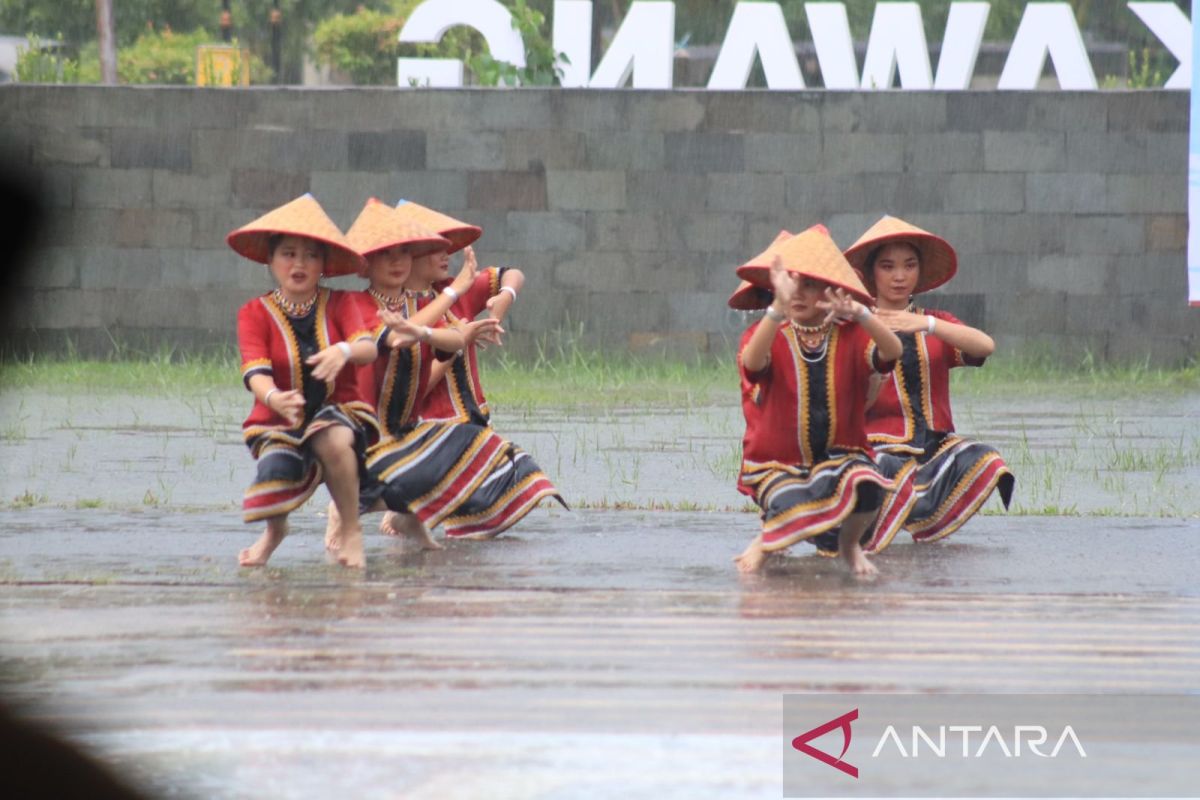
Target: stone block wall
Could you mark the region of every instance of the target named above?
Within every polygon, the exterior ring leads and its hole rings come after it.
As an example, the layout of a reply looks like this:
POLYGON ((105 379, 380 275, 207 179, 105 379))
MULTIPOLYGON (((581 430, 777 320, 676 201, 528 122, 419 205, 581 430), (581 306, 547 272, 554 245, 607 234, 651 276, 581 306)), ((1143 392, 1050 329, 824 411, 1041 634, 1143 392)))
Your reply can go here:
POLYGON ((801 229, 821 220, 844 247, 884 212, 896 214, 948 238, 960 252, 960 274, 933 301, 994 333, 1004 348, 1038 347, 1076 356, 1178 363, 1198 350, 1200 311, 1186 308, 1186 190, 1188 97, 1182 92, 912 93, 498 90, 112 88, 8 85, 0 88, 0 136, 10 160, 35 171, 49 214, 30 268, 20 281, 4 324, 20 343, 53 349, 70 337, 83 351, 106 350, 114 339, 185 349, 232 341, 236 307, 268 285, 264 269, 240 260, 224 244, 225 233, 303 192, 312 192, 345 229, 369 196, 413 199, 484 226, 481 261, 522 267, 529 281, 511 317, 511 345, 520 349, 542 334, 582 327, 585 346, 684 353, 728 353, 749 319, 725 308, 736 264, 761 250, 781 228, 801 229))

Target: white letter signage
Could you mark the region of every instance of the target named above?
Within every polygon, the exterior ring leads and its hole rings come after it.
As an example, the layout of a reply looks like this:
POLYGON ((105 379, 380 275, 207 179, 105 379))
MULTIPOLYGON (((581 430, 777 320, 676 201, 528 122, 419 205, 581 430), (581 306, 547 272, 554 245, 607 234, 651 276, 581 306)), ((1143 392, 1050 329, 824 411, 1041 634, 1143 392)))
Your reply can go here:
MULTIPOLYGON (((845 3, 819 1, 803 3, 822 82, 827 90, 888 90, 898 83, 900 89, 956 91, 969 90, 991 6, 984 0, 950 2, 936 74, 932 68, 920 3, 909 0, 876 2, 860 76, 845 3)), ((554 0, 551 36, 555 52, 564 54, 559 82, 565 88, 603 88, 668 89, 673 87, 675 3, 668 0, 633 0, 593 74, 592 70, 593 0, 554 0)), ((1036 90, 1049 58, 1061 89, 1097 90, 1097 80, 1072 7, 1066 2, 1027 2, 996 87, 1003 90, 1036 90)), ((736 2, 707 85, 710 90, 744 90, 756 59, 761 63, 768 89, 793 91, 807 88, 780 2, 736 2)), ((451 27, 465 25, 479 31, 494 59, 525 67, 524 43, 510 12, 499 0, 427 0, 417 4, 399 34, 400 43, 437 43, 451 27)), ((1126 4, 1179 63, 1162 88, 1190 89, 1192 68, 1192 24, 1178 3, 1139 1, 1126 4)), ((462 87, 464 66, 458 59, 398 58, 398 85, 462 87)))
POLYGON ((756 53, 761 60, 767 88, 777 90, 794 90, 806 88, 795 53, 795 46, 788 29, 779 3, 739 2, 736 6, 708 84, 709 89, 744 89, 753 66, 756 53))
POLYGON ((1064 3, 1037 3, 1027 4, 997 86, 1001 90, 1031 90, 1036 88, 1048 55, 1054 65, 1060 87, 1066 90, 1096 90, 1097 84, 1071 5, 1064 3))
MULTIPOLYGON (((401 43, 437 43, 449 28, 461 25, 472 27, 482 35, 494 60, 508 62, 522 69, 526 65, 523 39, 513 27, 511 13, 497 0, 454 0, 454 2, 425 2, 415 8, 401 30, 398 39, 401 43)), ((436 59, 402 58, 398 60, 398 85, 407 86, 411 84, 445 87, 462 87, 462 62, 456 59, 436 59)))

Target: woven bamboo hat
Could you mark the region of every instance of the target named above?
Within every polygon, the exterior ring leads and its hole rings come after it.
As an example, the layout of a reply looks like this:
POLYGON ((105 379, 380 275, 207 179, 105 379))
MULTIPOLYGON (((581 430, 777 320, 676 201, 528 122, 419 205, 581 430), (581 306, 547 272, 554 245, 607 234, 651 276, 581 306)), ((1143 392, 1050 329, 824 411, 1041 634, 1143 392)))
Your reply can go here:
POLYGON ((269 212, 248 224, 229 233, 225 239, 231 248, 246 258, 259 263, 269 263, 269 239, 275 235, 292 235, 306 237, 324 243, 329 250, 322 275, 333 276, 357 273, 363 266, 364 260, 349 244, 338 227, 329 217, 311 194, 307 193, 269 212))
POLYGON ((863 302, 874 302, 856 271, 847 261, 823 225, 814 227, 773 245, 758 256, 737 268, 738 276, 751 283, 761 287, 769 286, 771 262, 778 255, 785 270, 825 282, 847 291, 863 302))
POLYGON ((744 280, 733 292, 727 302, 730 307, 739 311, 757 311, 770 305, 774 299, 771 289, 764 289, 744 280))
MULTIPOLYGON (((729 307, 736 310, 748 311, 763 309, 770 305, 773 300, 773 295, 770 288, 756 285, 746 280, 742 280, 740 284, 727 301, 729 307)), ((788 230, 781 230, 766 252, 793 235, 788 230)), ((762 258, 766 253, 758 255, 755 260, 762 258)))
POLYGON ((758 286, 743 279, 727 301, 729 308, 744 311, 760 310, 769 306, 774 299, 771 290, 758 286))
POLYGON ((957 254, 947 241, 914 225, 892 216, 884 216, 861 236, 845 253, 845 257, 863 276, 864 282, 871 293, 875 293, 873 270, 867 268, 867 263, 883 244, 902 243, 910 244, 918 250, 920 258, 920 275, 914 294, 931 290, 949 281, 957 272, 957 254))
POLYGON ((425 227, 403 217, 391 206, 375 198, 370 198, 347 233, 346 238, 350 245, 364 257, 376 252, 398 245, 403 245, 416 256, 440 250, 448 250, 451 245, 450 241, 425 227))
POLYGON ((409 200, 401 199, 397 204, 396 209, 405 219, 410 220, 450 240, 451 244, 449 252, 454 253, 473 243, 481 236, 483 231, 481 227, 469 224, 409 200))

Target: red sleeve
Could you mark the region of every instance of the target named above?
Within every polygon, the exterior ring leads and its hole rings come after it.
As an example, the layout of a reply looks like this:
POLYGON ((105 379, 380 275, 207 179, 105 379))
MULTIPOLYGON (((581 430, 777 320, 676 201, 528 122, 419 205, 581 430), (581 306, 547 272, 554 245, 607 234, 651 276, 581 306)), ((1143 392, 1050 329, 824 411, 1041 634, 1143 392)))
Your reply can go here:
POLYGON ((270 322, 262 309, 260 300, 256 298, 242 306, 238 313, 237 322, 238 340, 241 357, 243 384, 249 389, 249 380, 253 375, 260 374, 274 375, 269 347, 270 335, 270 322))
MULTIPOLYGON (((967 366, 978 367, 985 363, 987 357, 979 358, 967 355, 958 348, 947 345, 943 349, 945 363, 948 368, 953 368, 967 366)), ((941 310, 926 310, 925 313, 938 319, 953 324, 964 325, 961 321, 950 312, 941 310)))
MULTIPOLYGON (((434 356, 439 361, 449 361, 458 355, 458 351, 447 351, 435 348, 431 348, 434 356)), ((448 327, 446 320, 442 317, 436 324, 430 327, 435 329, 448 327)))
POLYGON ((879 357, 877 344, 865 328, 856 323, 846 323, 853 326, 857 331, 856 335, 861 336, 861 340, 855 342, 855 346, 863 348, 864 362, 867 368, 867 374, 873 373, 884 374, 891 373, 895 368, 896 360, 884 360, 879 357))
POLYGON ((742 354, 754 332, 762 321, 753 324, 742 335, 737 354, 737 361, 739 373, 744 388, 751 385, 768 383, 771 372, 771 365, 775 360, 774 354, 775 342, 779 340, 778 334, 772 344, 771 350, 772 352, 771 363, 758 372, 748 372, 742 362, 742 354))
POLYGON ((484 310, 489 299, 499 291, 500 277, 500 270, 495 267, 488 267, 480 272, 464 296, 459 299, 458 303, 468 317, 472 319, 484 310))
POLYGON ((893 372, 897 362, 896 360, 882 360, 878 353, 876 344, 872 338, 869 347, 871 369, 878 374, 887 374, 893 372))
POLYGON ((333 291, 331 298, 331 320, 337 333, 340 337, 339 341, 352 343, 361 339, 376 340, 375 333, 364 320, 364 315, 358 298, 362 293, 355 292, 333 291))
POLYGON ((380 321, 378 314, 379 307, 375 300, 365 292, 349 292, 349 299, 358 309, 366 336, 376 343, 382 353, 386 345, 386 337, 389 329, 380 321))

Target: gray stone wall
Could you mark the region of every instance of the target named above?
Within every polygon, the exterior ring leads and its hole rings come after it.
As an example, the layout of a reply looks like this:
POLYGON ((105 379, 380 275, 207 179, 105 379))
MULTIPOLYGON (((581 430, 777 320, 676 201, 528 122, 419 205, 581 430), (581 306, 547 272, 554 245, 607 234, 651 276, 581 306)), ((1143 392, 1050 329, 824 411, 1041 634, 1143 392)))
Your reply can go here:
POLYGON ((514 348, 558 329, 582 330, 583 346, 690 353, 726 353, 749 320, 725 307, 737 264, 761 250, 783 226, 796 230, 822 220, 844 247, 884 212, 896 214, 948 238, 960 252, 960 275, 933 301, 995 334, 1003 347, 1172 363, 1189 357, 1200 340, 1200 311, 1186 307, 1186 189, 1188 96, 1181 92, 1023 93, 890 93, 507 90, 435 91, 53 87, 0 86, 2 136, 16 160, 35 169, 51 214, 6 324, 23 341, 56 348, 69 336, 84 351, 108 349, 114 340, 185 349, 232 340, 234 312, 244 300, 268 286, 264 269, 235 257, 222 240, 228 231, 307 190, 346 228, 368 196, 414 199, 483 226, 481 261, 522 267, 529 280, 510 320, 514 348))

